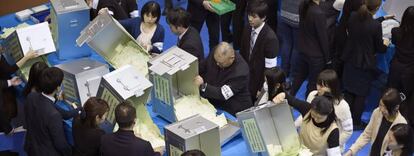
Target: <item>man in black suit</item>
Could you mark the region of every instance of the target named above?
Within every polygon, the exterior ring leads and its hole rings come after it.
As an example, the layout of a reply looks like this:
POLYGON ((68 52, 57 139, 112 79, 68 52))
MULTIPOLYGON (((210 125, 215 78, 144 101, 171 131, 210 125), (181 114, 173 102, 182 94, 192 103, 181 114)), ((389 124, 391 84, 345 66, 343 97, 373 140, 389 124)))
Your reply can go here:
POLYGON ((116 132, 111 134, 107 134, 101 137, 101 156, 151 156, 160 155, 160 153, 156 153, 149 142, 136 137, 134 133, 133 128, 135 124, 136 112, 135 108, 127 101, 124 101, 115 108, 115 118, 116 122, 119 126, 119 130, 116 132))
POLYGON ((251 99, 250 94, 248 87, 249 77, 249 73, 248 66, 244 59, 243 59, 238 52, 237 54, 228 42, 222 42, 214 49, 213 53, 210 54, 205 63, 205 68, 204 73, 201 73, 201 76, 197 76, 194 81, 197 86, 200 86, 200 91, 202 96, 208 99, 213 105, 226 111, 233 115, 252 106, 253 106, 251 99))
POLYGON ((204 59, 204 50, 202 42, 200 36, 199 32, 194 28, 190 26, 190 17, 191 15, 183 9, 181 8, 177 8, 168 12, 167 19, 167 23, 168 23, 171 30, 174 34, 178 36, 178 41, 177 46, 182 49, 189 53, 198 58, 199 62, 202 62, 204 59))
POLYGON ((215 12, 211 5, 211 1, 209 0, 188 0, 188 3, 187 10, 191 15, 190 21, 191 25, 192 26, 197 29, 200 34, 200 32, 203 26, 203 25, 205 21, 208 29, 209 39, 209 44, 210 52, 219 42, 220 24, 219 17, 215 12))
POLYGON ((272 29, 265 23, 267 10, 268 9, 267 5, 263 2, 257 1, 249 4, 248 8, 248 13, 249 25, 245 27, 242 37, 242 45, 240 51, 240 53, 245 60, 248 64, 250 68, 250 81, 249 86, 250 92, 253 102, 256 100, 258 92, 262 87, 264 82, 264 74, 265 68, 271 68, 276 67, 277 63, 278 47, 278 40, 276 35, 272 29))
POLYGON ((29 94, 25 102, 25 120, 27 131, 25 141, 25 149, 29 156, 71 156, 72 152, 71 147, 66 140, 62 123, 62 117, 55 107, 55 95, 60 87, 63 79, 63 72, 58 68, 52 67, 44 70, 41 75, 40 89, 41 93, 33 92, 29 94))
MULTIPOLYGON (((5 109, 3 100, 3 90, 9 87, 16 86, 20 85, 22 82, 19 77, 13 77, 12 79, 8 80, 0 80, 0 132, 4 132, 4 133, 8 134, 12 132, 13 128, 10 123, 11 122, 11 118, 7 115, 8 113, 5 109)), ((0 153, 1 155, 1 151, 0 153)))

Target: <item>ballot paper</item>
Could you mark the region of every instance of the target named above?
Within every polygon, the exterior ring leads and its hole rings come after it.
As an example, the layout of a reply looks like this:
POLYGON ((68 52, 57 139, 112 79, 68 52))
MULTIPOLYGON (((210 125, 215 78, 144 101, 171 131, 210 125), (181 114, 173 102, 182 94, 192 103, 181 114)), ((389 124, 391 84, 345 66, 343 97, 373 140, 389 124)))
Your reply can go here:
POLYGON ((141 48, 133 41, 132 40, 124 44, 118 44, 113 53, 115 54, 109 61, 111 64, 117 68, 121 67, 128 64, 135 67, 141 74, 146 75, 148 74, 148 67, 147 62, 148 62, 150 58, 147 54, 139 52, 141 48))
POLYGON ((398 21, 391 19, 387 20, 386 20, 381 23, 382 25, 383 38, 391 39, 392 35, 391 31, 392 31, 393 28, 401 26, 400 25, 400 23, 398 21))
POLYGON ((39 55, 47 54, 48 53, 55 52, 56 50, 52 36, 47 22, 43 22, 38 24, 23 28, 20 28, 16 30, 20 44, 22 50, 24 55, 31 49, 38 52, 39 55))
POLYGON ((184 96, 176 100, 174 107, 175 109, 175 113, 178 121, 180 121, 187 118, 198 114, 207 119, 218 125, 221 127, 225 126, 227 123, 227 121, 224 115, 225 114, 216 115, 217 111, 213 105, 208 102, 209 101, 205 99, 196 95, 191 95, 189 96, 184 96))

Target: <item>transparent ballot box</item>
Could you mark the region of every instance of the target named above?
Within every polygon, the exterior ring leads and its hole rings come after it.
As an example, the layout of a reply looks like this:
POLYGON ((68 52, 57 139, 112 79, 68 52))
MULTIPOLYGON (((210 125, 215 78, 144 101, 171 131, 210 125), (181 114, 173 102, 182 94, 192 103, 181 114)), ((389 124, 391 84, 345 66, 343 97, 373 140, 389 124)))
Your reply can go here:
POLYGON ((79 59, 55 66, 61 69, 64 73, 63 88, 64 94, 66 98, 69 102, 73 102, 78 103, 83 105, 90 97, 95 97, 101 80, 102 76, 109 73, 109 69, 107 65, 88 58, 79 59))
POLYGON ((109 63, 116 69, 128 64, 135 67, 144 75, 148 74, 148 63, 150 56, 123 27, 112 16, 107 13, 104 13, 99 15, 92 21, 89 24, 81 33, 79 37, 76 41, 79 46, 80 46, 86 43, 105 59, 109 63))
MULTIPOLYGON (((44 55, 56 51, 55 47, 49 27, 47 23, 41 23, 25 27, 18 28, 5 39, 3 45, 6 50, 6 59, 10 64, 14 64, 19 61, 25 56, 26 56, 30 49, 34 51, 40 55, 44 55)), ((46 57, 41 56, 30 60, 23 65, 20 69, 19 75, 25 80, 27 81, 31 65, 39 61, 44 62, 48 64, 46 57)))
POLYGON ((76 40, 80 33, 88 24, 90 20, 90 10, 85 1, 83 0, 50 0, 51 4, 50 14, 51 22, 50 26, 52 31, 54 41, 58 50, 58 58, 62 60, 72 59, 84 57, 90 55, 90 50, 91 50, 88 46, 84 46, 78 47, 76 44, 76 40))
POLYGON ((150 79, 154 83, 154 88, 152 92, 152 97, 153 111, 165 119, 171 122, 174 122, 182 120, 191 116, 199 114, 205 118, 219 125, 220 131, 221 143, 223 144, 228 141, 240 132, 237 123, 233 122, 227 120, 224 114, 217 115, 217 111, 212 104, 211 104, 204 98, 200 97, 198 87, 193 82, 194 77, 198 76, 198 62, 196 57, 175 46, 149 61, 150 79))
MULTIPOLYGON (((152 86, 151 82, 147 79, 132 66, 126 65, 110 73, 103 76, 99 86, 97 96, 108 102, 110 108, 107 117, 108 121, 115 125, 115 109, 117 105, 126 100, 132 103, 136 110, 137 114, 136 123, 134 129, 135 134, 141 138, 150 142, 153 148, 157 148, 164 147, 164 140, 158 128, 153 122, 145 106, 147 102, 150 92, 152 86)), ((114 130, 117 130, 116 125, 114 130)))
POLYGON ((208 156, 220 156, 221 154, 220 142, 219 131, 219 127, 214 123, 206 119, 199 115, 196 115, 183 120, 166 126, 165 129, 165 136, 167 155, 172 156, 179 156, 186 151, 191 150, 197 149, 202 151, 208 156))
POLYGON ((412 0, 387 0, 384 2, 383 9, 387 14, 391 15, 395 15, 395 19, 396 19, 401 22, 402 17, 405 10, 410 6, 414 6, 414 1, 412 0))
POLYGON ((280 104, 275 104, 270 102, 262 105, 253 107, 241 112, 237 113, 237 118, 239 123, 242 128, 242 133, 245 140, 250 153, 253 156, 266 156, 289 155, 296 156, 300 151, 301 146, 298 134, 294 125, 294 122, 290 107, 285 100, 285 102, 280 104))

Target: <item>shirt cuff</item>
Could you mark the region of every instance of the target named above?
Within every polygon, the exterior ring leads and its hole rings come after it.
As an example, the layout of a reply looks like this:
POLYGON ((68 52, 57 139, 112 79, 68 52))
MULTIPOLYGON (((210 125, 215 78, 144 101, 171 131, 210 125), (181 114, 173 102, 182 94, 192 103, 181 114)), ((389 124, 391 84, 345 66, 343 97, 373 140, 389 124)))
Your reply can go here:
POLYGON ((277 57, 273 58, 265 58, 265 67, 268 68, 272 68, 277 66, 277 57))
POLYGON ((139 17, 139 13, 138 10, 135 10, 131 12, 130 13, 131 18, 139 17))
POLYGON ((8 86, 6 87, 11 87, 12 83, 11 80, 7 80, 7 81, 8 86))
POLYGON ((341 151, 339 146, 336 147, 327 149, 327 156, 341 156, 341 151))

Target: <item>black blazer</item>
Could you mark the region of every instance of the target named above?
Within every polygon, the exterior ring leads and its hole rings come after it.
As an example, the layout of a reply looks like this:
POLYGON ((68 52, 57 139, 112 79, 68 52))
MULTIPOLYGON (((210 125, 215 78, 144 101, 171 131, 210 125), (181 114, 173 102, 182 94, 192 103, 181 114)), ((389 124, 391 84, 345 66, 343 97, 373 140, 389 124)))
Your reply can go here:
POLYGON ((260 88, 261 89, 264 82, 265 58, 274 58, 278 55, 279 43, 276 35, 270 27, 266 23, 258 35, 254 46, 252 51, 252 55, 249 60, 250 50, 250 41, 252 28, 249 24, 244 28, 241 47, 240 52, 241 55, 248 64, 249 66, 250 77, 249 80, 249 88, 251 96, 255 96, 260 88))
POLYGON ((53 101, 44 96, 40 93, 33 92, 28 95, 24 105, 25 117, 26 129, 27 129, 25 141, 25 149, 28 155, 35 156, 71 156, 72 154, 71 146, 68 143, 65 137, 62 122, 62 117, 55 107, 53 101))
POLYGON ((198 58, 199 63, 200 62, 204 60, 204 50, 202 42, 200 36, 199 32, 194 28, 190 26, 183 36, 179 41, 177 45, 180 48, 198 58))
POLYGON ((8 88, 8 84, 7 80, 0 80, 0 132, 5 132, 6 134, 9 133, 12 129, 11 125, 10 124, 10 118, 5 114, 7 114, 4 108, 3 95, 3 89, 8 88))
POLYGON ((12 118, 16 116, 17 116, 17 104, 16 99, 15 92, 14 88, 8 86, 7 80, 10 79, 10 75, 11 75, 16 72, 19 68, 16 64, 12 65, 9 65, 4 57, 1 54, 0 59, 0 111, 0 132, 4 132, 9 133, 12 129, 11 125, 10 124, 12 118))
POLYGON ((75 117, 73 123, 72 122, 73 128, 74 148, 74 156, 98 156, 99 154, 100 146, 101 142, 101 138, 105 133, 104 131, 98 128, 94 128, 84 125, 82 125, 80 118, 81 117, 75 117))
POLYGON ((133 131, 131 131, 121 130, 121 129, 116 132, 112 134, 107 134, 102 136, 101 139, 101 156, 152 156, 159 155, 159 153, 155 153, 150 143, 135 136, 133 131))
POLYGON ((353 11, 349 20, 348 24, 348 38, 345 45, 344 50, 342 57, 342 60, 351 64, 355 67, 362 69, 374 69, 376 66, 376 60, 375 53, 385 53, 388 47, 383 44, 382 26, 380 22, 372 18, 369 18, 362 21, 358 13, 353 11))
MULTIPOLYGON (((310 3, 305 17, 300 16, 299 28, 298 39, 298 46, 299 52, 303 53, 308 57, 315 57, 324 58, 326 64, 330 59, 328 32, 328 28, 326 15, 321 6, 317 5, 311 1, 310 3)), ((300 5, 303 6, 303 3, 300 5)))
POLYGON ((246 109, 253 106, 251 99, 250 93, 248 88, 249 80, 249 73, 248 66, 244 59, 240 55, 239 53, 236 53, 235 61, 233 63, 230 67, 223 69, 217 66, 217 64, 214 58, 214 54, 210 52, 210 54, 206 61, 205 73, 201 75, 205 80, 207 84, 205 91, 201 91, 201 95, 206 98, 214 105, 234 115, 238 112, 246 109), (226 100, 222 92, 222 88, 226 85, 229 87, 233 96, 226 100))

